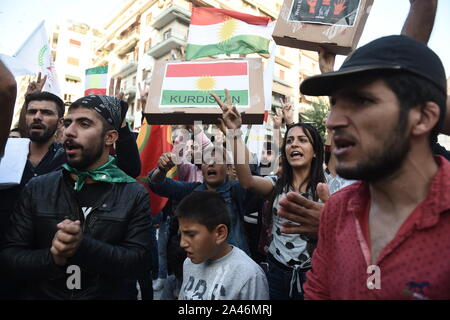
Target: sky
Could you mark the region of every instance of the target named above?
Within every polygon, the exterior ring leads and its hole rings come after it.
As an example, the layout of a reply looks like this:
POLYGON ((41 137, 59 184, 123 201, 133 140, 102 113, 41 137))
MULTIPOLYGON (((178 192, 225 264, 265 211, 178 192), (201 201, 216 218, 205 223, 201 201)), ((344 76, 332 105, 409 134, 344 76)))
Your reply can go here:
MULTIPOLYGON (((78 22, 84 22, 95 27, 101 27, 107 22, 109 17, 124 4, 127 0, 4 0, 0 0, 0 53, 11 55, 15 53, 33 30, 37 27, 40 22, 45 19, 47 33, 62 19, 69 18, 78 22)), ((392 34, 399 34, 409 9, 409 0, 375 0, 363 33, 358 46, 363 45, 379 37, 392 34)), ((450 38, 448 32, 450 28, 450 20, 448 16, 450 12, 450 0, 440 0, 434 28, 429 45, 440 57, 446 69, 447 77, 450 77, 450 38)), ((336 69, 341 65, 345 57, 337 58, 336 69)))

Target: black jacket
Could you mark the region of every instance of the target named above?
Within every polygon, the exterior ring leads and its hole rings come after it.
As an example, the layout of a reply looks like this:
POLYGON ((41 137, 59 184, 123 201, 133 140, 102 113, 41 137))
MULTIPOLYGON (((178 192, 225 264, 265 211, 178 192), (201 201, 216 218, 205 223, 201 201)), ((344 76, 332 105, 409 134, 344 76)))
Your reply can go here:
MULTIPOLYGON (((0 190, 0 242, 9 222, 9 218, 24 186, 34 177, 49 173, 60 169, 62 165, 67 162, 66 155, 62 144, 54 142, 50 147, 48 151, 36 168, 27 160, 23 173, 20 185, 6 189, 0 190)), ((119 138, 116 145, 116 152, 117 166, 128 175, 134 178, 138 177, 141 170, 141 166, 138 148, 134 137, 127 125, 119 130, 119 138)), ((2 287, 0 283, 0 300, 2 297, 2 287)), ((2 277, 0 274, 0 282, 2 281, 2 277)))
POLYGON ((137 183, 111 183, 108 191, 98 197, 98 202, 85 221, 74 195, 68 175, 65 171, 60 170, 55 172, 34 178, 25 187, 11 218, 11 223, 0 252, 0 262, 11 276, 28 283, 22 298, 37 299, 136 299, 136 280, 151 270, 150 250, 152 240, 151 219, 148 196, 144 187, 137 183), (82 221, 83 240, 75 255, 69 259, 66 267, 59 267, 53 261, 50 251, 51 244, 57 229, 56 225, 66 218, 82 221), (68 265, 78 265, 81 270, 81 289, 68 290, 67 281, 71 274, 66 273, 68 265))

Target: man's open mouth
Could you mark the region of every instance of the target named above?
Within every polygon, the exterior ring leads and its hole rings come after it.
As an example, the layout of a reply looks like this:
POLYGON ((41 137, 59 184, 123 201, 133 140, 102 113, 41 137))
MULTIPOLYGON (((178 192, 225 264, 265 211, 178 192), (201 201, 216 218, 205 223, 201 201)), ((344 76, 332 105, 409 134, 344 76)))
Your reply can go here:
POLYGON ((45 126, 41 124, 32 124, 30 127, 31 130, 44 130, 45 128, 45 126))
POLYGON ((347 138, 336 136, 335 135, 334 140, 335 148, 334 153, 337 157, 338 156, 342 155, 350 151, 356 144, 354 141, 348 138, 347 138))
POLYGON ((64 147, 66 151, 67 154, 71 154, 82 148, 82 146, 72 141, 69 140, 64 143, 64 147))

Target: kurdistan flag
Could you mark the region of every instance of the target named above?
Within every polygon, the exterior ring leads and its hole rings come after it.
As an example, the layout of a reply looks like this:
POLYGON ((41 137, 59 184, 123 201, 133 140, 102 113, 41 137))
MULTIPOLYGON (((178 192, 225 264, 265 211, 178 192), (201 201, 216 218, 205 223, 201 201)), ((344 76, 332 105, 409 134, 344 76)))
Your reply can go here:
POLYGON ((93 94, 106 95, 107 82, 107 78, 108 66, 102 66, 98 67, 86 69, 85 96, 93 94))
POLYGON ((189 30, 188 43, 186 50, 186 60, 190 60, 201 57, 211 56, 219 54, 236 54, 263 53, 268 53, 269 42, 272 38, 273 25, 269 17, 259 17, 230 10, 201 7, 193 7, 189 30))
MULTIPOLYGON (((141 172, 137 180, 140 183, 146 188, 149 194, 151 213, 153 216, 159 213, 167 203, 168 199, 157 195, 149 188, 147 174, 156 167, 161 154, 172 151, 173 146, 172 141, 172 137, 171 126, 167 125, 148 125, 144 119, 137 138, 137 143, 140 156, 141 166, 141 172)), ((177 167, 175 166, 167 173, 166 177, 174 179, 177 179, 177 167)))
POLYGON ((209 62, 189 62, 167 63, 163 81, 160 108, 187 107, 212 107, 217 108, 217 104, 210 92, 217 94, 225 102, 224 90, 225 88, 229 90, 232 101, 237 107, 244 108, 249 107, 249 69, 247 61, 216 60, 209 62))

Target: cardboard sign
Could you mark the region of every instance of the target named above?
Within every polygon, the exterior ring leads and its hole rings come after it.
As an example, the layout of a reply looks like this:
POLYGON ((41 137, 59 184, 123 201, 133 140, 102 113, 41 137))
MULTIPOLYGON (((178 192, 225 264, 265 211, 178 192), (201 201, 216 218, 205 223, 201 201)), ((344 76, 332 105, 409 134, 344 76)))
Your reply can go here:
POLYGON ((196 121, 201 121, 205 124, 218 123, 217 119, 222 115, 222 111, 210 93, 216 93, 224 102, 226 101, 224 89, 228 89, 232 102, 242 114, 243 123, 250 124, 262 123, 264 118, 263 68, 260 58, 252 58, 248 59, 224 60, 209 60, 183 62, 179 61, 166 61, 158 62, 155 66, 150 85, 149 95, 144 113, 149 124, 192 124, 196 121))
POLYGON ((319 46, 322 46, 334 53, 346 55, 353 51, 356 47, 361 35, 373 2, 373 0, 285 0, 278 19, 273 35, 273 37, 277 44, 314 51, 318 51, 319 46))
POLYGON ((28 158, 30 139, 26 138, 9 138, 6 145, 5 150, 4 156, 0 162, 0 190, 12 187, 20 184, 22 177, 26 164, 28 158))

